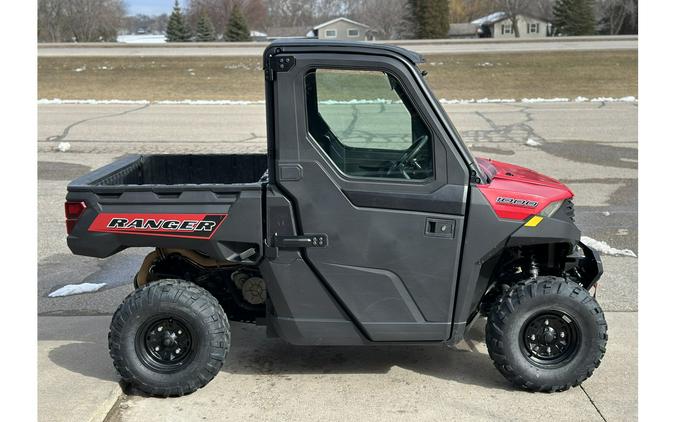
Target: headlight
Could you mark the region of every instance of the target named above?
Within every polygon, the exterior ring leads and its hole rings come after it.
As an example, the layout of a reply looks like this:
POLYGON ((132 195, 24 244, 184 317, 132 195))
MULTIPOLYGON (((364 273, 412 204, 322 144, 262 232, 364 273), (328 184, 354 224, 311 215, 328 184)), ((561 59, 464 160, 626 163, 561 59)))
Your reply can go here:
POLYGON ((551 203, 542 210, 539 214, 546 217, 551 217, 560 207, 564 201, 560 200, 561 201, 556 201, 551 203))

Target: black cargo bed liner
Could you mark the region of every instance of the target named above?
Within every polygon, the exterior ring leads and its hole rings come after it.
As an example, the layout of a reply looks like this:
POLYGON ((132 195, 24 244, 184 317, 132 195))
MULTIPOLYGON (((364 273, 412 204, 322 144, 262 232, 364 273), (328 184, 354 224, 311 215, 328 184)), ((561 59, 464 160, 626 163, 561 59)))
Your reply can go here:
POLYGON ((108 191, 123 188, 127 190, 187 190, 199 188, 212 187, 217 190, 233 188, 240 189, 260 187, 260 179, 267 169, 267 154, 193 154, 187 155, 159 154, 157 155, 129 155, 77 179, 69 185, 69 190, 108 191))

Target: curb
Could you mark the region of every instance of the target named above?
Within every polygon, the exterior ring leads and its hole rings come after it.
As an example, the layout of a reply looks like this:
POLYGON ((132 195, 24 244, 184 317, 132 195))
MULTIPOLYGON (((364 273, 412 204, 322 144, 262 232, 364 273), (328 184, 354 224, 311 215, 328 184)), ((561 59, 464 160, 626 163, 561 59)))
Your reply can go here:
POLYGON ((88 422, 102 422, 106 420, 115 407, 118 401, 123 395, 123 391, 119 383, 115 383, 108 396, 105 400, 101 402, 99 406, 95 409, 93 413, 88 420, 88 422))

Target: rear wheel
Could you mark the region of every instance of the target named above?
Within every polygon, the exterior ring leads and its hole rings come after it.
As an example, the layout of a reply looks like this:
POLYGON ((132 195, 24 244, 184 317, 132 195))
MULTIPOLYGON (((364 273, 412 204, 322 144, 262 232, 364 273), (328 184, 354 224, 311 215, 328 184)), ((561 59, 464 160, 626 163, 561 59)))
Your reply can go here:
POLYGON ((190 282, 179 280, 159 280, 135 291, 127 297, 114 314, 109 332, 109 350, 114 364, 124 381, 149 394, 159 396, 177 396, 188 394, 205 385, 218 373, 228 353, 230 344, 230 332, 228 320, 217 300, 205 290, 190 282))
POLYGON ((499 371, 516 386, 535 391, 562 391, 578 385, 590 376, 599 365, 604 354, 607 341, 607 325, 601 308, 587 290, 577 284, 558 277, 546 276, 516 284, 499 300, 490 313, 486 330, 486 341, 489 353, 499 371))

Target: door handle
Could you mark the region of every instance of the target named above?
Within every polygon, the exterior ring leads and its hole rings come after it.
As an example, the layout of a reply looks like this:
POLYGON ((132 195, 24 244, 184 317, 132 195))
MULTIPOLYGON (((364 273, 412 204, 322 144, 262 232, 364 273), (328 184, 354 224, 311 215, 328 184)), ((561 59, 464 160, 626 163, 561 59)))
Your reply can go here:
POLYGON ((427 218, 425 226, 425 233, 427 236, 440 237, 455 238, 455 220, 441 219, 427 218))
POLYGON ((281 248, 297 248, 318 247, 323 248, 327 246, 328 243, 327 234, 309 234, 302 236, 282 236, 275 234, 274 237, 274 246, 281 248))

